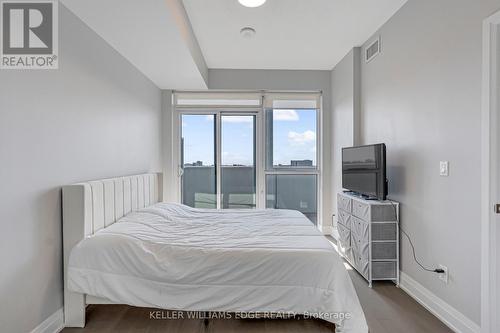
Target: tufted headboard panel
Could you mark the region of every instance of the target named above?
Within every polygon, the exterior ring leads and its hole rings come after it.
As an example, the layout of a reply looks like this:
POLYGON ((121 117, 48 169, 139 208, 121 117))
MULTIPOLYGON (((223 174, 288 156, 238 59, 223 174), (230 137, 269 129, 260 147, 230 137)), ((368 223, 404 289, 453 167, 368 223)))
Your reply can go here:
MULTIPOLYGON (((64 186, 62 190, 63 218, 63 234, 64 278, 66 283, 66 273, 70 253, 74 246, 85 237, 93 235, 97 231, 113 224, 119 219, 130 212, 149 206, 162 200, 162 175, 158 173, 143 174, 91 181, 64 186)), ((67 290, 65 285, 65 308, 84 300, 67 290)), ((73 320, 77 322, 82 318, 65 318, 66 322, 73 320)), ((67 311, 67 316, 71 316, 72 311, 67 311)))
MULTIPOLYGON (((99 230, 112 224, 125 215, 132 211, 149 206, 159 201, 160 195, 159 191, 160 183, 158 174, 143 174, 131 176, 123 177, 92 181, 71 185, 63 188, 63 205, 65 200, 73 200, 72 194, 76 193, 83 192, 85 223, 85 236, 91 235, 99 230)), ((78 196, 76 200, 82 200, 78 196)))

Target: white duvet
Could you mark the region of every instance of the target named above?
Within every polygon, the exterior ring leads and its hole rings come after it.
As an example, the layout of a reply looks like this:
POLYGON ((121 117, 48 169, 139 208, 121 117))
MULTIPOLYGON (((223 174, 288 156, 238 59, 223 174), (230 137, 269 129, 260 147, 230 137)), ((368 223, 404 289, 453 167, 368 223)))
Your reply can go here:
POLYGON ((73 291, 105 298, 117 303, 176 310, 243 312, 282 312, 312 315, 336 323, 336 332, 368 332, 366 321, 353 285, 341 260, 330 243, 300 212, 288 210, 220 210, 196 209, 177 204, 160 203, 127 215, 112 225, 83 240, 72 250, 68 271, 68 288, 73 291))

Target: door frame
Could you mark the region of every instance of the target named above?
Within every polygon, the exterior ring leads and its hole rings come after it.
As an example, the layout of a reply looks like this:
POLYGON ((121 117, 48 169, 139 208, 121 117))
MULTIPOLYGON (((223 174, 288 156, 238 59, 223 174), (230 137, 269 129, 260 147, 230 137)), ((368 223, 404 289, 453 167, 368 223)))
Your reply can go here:
POLYGON ((254 130, 255 174, 255 200, 256 208, 265 208, 265 200, 260 197, 264 195, 263 184, 259 180, 263 174, 261 152, 263 143, 261 134, 262 132, 262 108, 210 108, 206 108, 198 108, 194 109, 188 108, 180 108, 176 110, 174 118, 174 128, 176 129, 174 133, 174 165, 177 169, 176 186, 177 195, 181 204, 182 200, 182 181, 181 150, 180 145, 182 134, 182 115, 215 115, 215 150, 216 182, 216 193, 217 209, 221 209, 222 196, 221 171, 221 161, 222 157, 220 153, 222 145, 221 141, 222 137, 221 131, 222 127, 222 116, 255 116, 254 130))
POLYGON ((499 79, 498 68, 500 58, 499 47, 500 11, 483 20, 483 40, 482 45, 483 51, 482 78, 482 101, 481 112, 482 116, 481 173, 481 333, 499 332, 500 328, 496 316, 498 312, 497 295, 497 260, 496 256, 498 243, 496 237, 499 215, 494 213, 494 204, 499 202, 497 185, 500 174, 496 171, 500 166, 498 153, 498 120, 499 114, 498 105, 498 83, 499 79))

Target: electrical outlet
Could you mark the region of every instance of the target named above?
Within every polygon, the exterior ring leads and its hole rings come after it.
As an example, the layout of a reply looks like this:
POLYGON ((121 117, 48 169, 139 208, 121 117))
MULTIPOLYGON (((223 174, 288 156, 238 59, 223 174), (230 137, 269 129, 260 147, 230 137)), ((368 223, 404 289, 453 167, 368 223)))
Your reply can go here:
POLYGON ((448 269, 447 267, 443 265, 439 265, 439 268, 445 271, 443 272, 445 273, 438 273, 438 278, 446 284, 448 284, 449 275, 448 273, 448 269))
POLYGON ((300 208, 303 209, 307 209, 308 207, 308 202, 302 201, 300 201, 300 208))

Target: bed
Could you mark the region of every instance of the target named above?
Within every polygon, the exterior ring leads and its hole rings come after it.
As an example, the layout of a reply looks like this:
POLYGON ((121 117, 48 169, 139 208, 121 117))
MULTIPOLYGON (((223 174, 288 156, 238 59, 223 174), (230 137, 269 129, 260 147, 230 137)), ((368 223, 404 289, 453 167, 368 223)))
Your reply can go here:
POLYGON ((297 314, 316 317, 335 323, 336 332, 368 332, 365 318, 351 281, 341 260, 330 243, 300 212, 289 210, 221 210, 197 209, 178 204, 161 202, 161 174, 147 174, 89 182, 63 187, 65 326, 82 328, 85 324, 85 308, 86 304, 111 303, 174 310, 254 313, 297 314))

